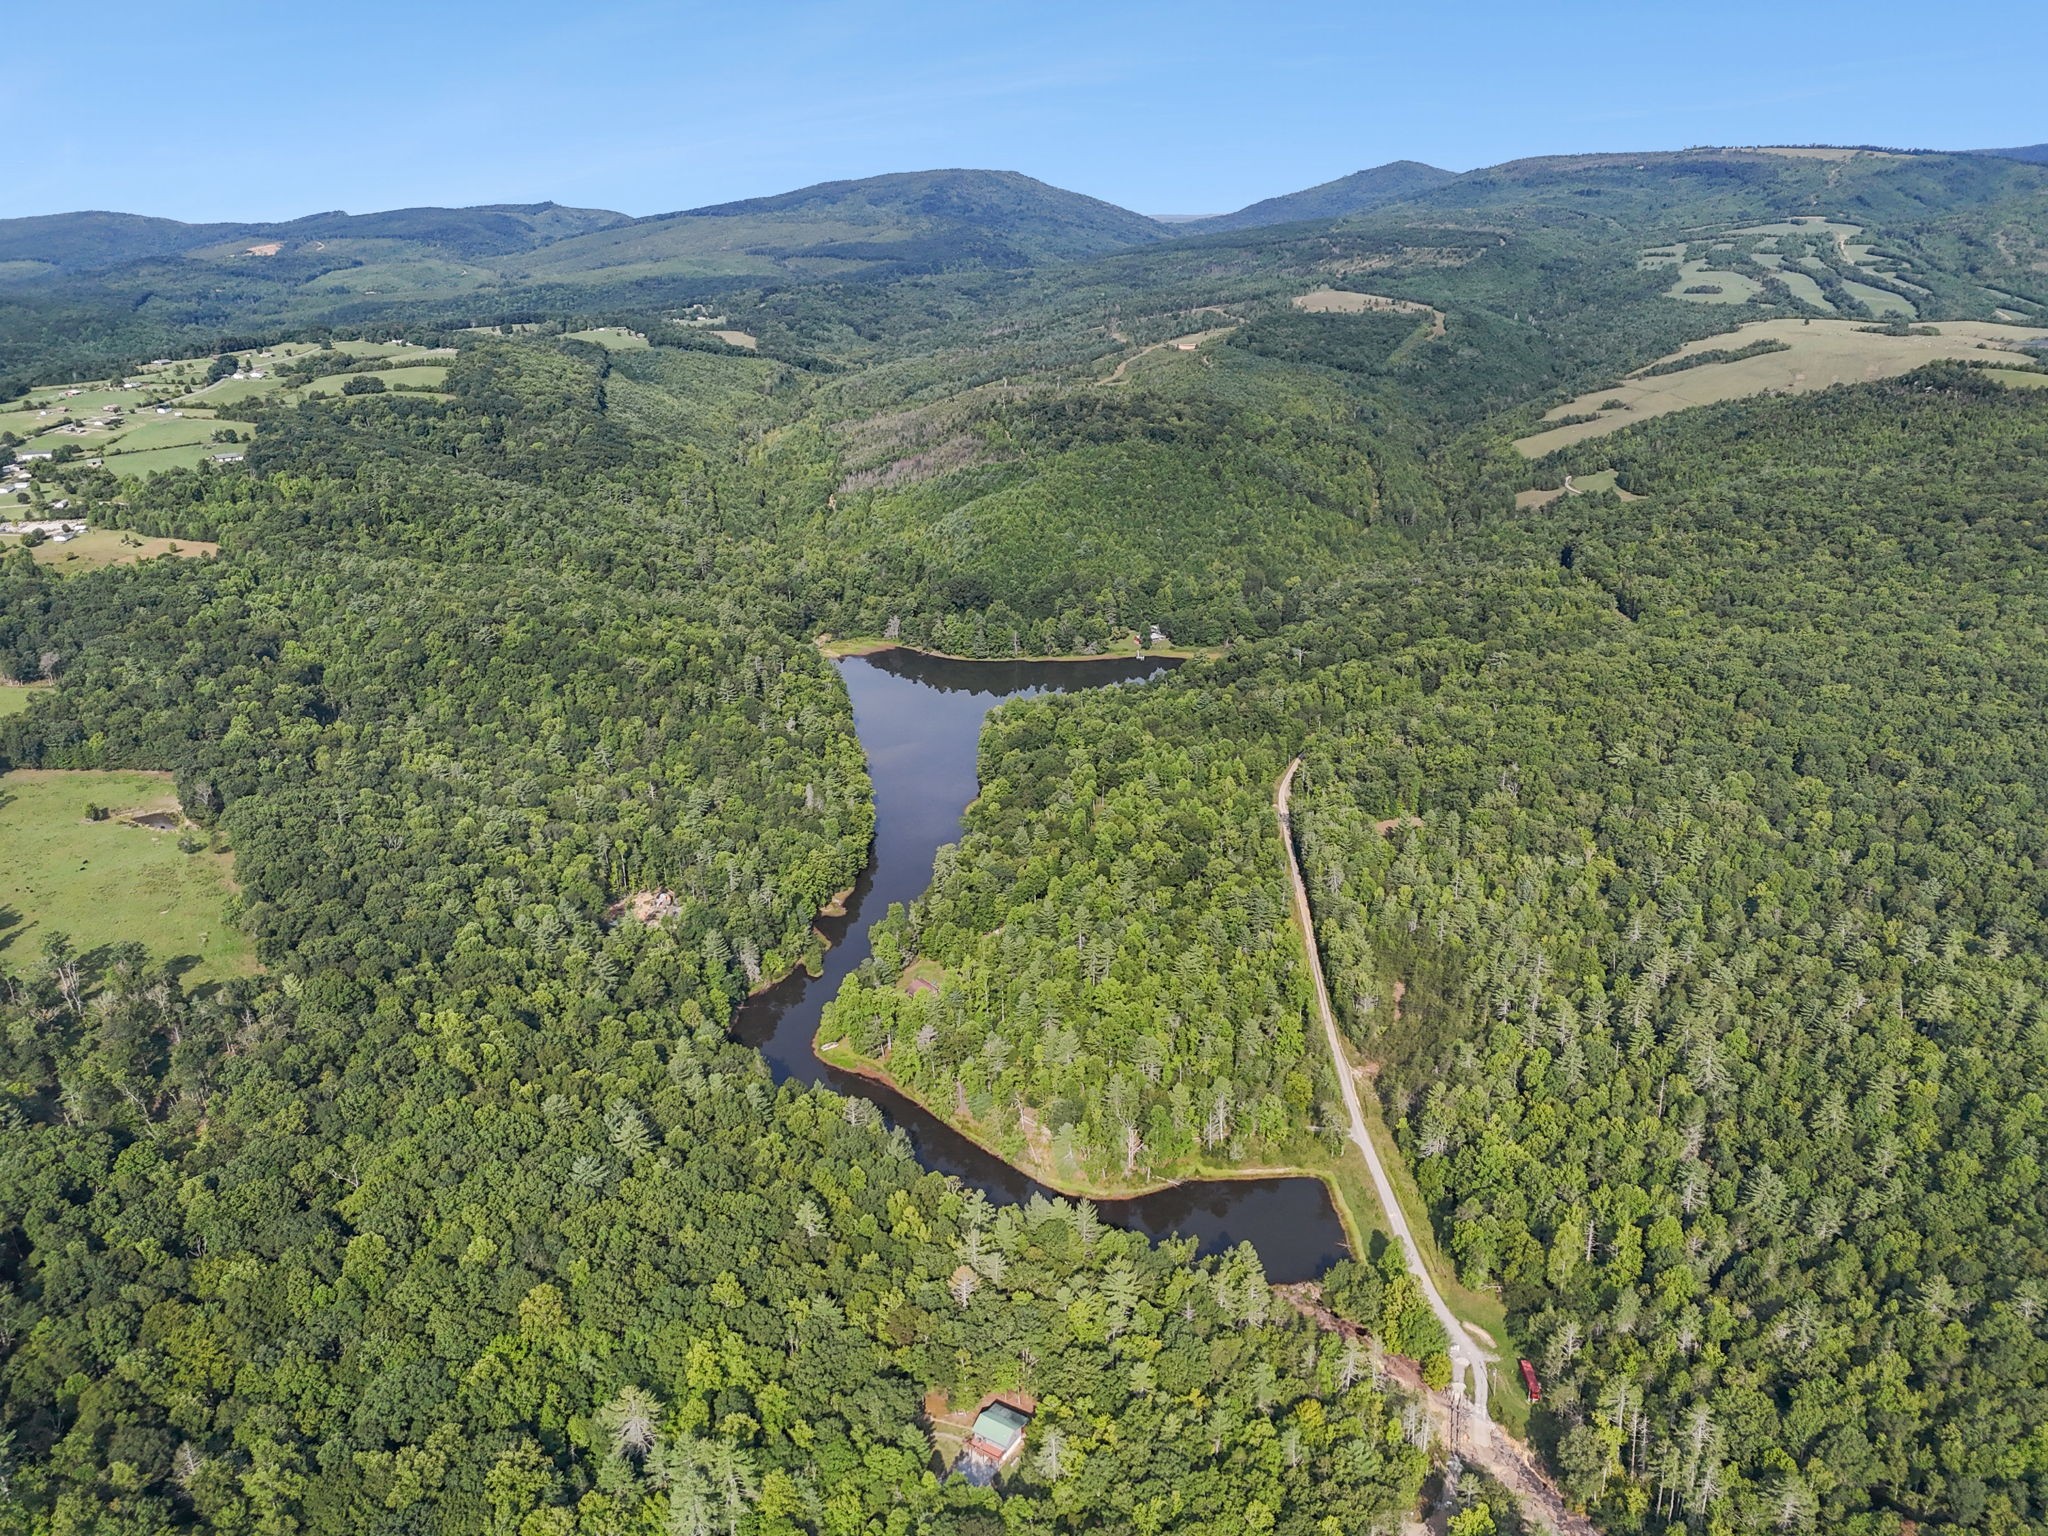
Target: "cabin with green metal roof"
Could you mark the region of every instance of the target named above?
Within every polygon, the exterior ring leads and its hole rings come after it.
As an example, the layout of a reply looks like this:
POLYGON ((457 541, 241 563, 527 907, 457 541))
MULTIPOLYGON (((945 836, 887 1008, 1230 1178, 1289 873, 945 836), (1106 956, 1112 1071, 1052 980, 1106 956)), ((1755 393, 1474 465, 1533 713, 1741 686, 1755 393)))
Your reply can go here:
POLYGON ((969 1482, 978 1486, 991 1486, 1000 1471, 1014 1461, 1022 1449, 1031 1415, 1006 1402, 995 1399, 982 1408, 973 1423, 957 1468, 969 1482))

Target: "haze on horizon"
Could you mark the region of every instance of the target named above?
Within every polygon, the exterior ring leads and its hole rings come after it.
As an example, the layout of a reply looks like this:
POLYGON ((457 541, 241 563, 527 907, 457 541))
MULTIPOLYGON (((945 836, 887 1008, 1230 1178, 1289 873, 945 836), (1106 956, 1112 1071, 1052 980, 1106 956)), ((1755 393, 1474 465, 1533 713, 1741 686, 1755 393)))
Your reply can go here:
POLYGON ((324 209, 551 201, 645 215, 768 194, 820 181, 947 166, 1011 169, 1148 214, 1214 214, 1396 158, 1461 170, 1532 155, 1728 144, 1832 142, 1962 150, 2048 139, 2035 94, 2009 76, 2009 62, 2048 47, 2048 10, 1997 0, 1961 0, 1930 39, 1923 12, 1886 0, 1859 9, 1852 38, 1833 11, 1735 0, 1712 18, 1597 1, 1533 11, 1505 0, 1470 0, 1453 19, 1377 2, 1338 15, 1325 6, 1219 0, 957 7, 926 0, 774 0, 736 15, 721 7, 607 0, 575 9, 536 0, 417 6, 374 0, 350 9, 259 12, 210 0, 169 9, 123 0, 95 11, 90 48, 45 50, 0 93, 0 129, 23 148, 0 192, 0 218, 97 207, 198 221, 288 219, 324 209))

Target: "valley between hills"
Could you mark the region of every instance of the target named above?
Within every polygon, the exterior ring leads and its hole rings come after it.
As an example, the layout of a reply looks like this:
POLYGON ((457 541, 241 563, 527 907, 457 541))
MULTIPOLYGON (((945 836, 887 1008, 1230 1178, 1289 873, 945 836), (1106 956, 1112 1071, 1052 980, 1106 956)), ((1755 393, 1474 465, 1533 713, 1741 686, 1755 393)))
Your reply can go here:
POLYGON ((1003 170, 898 173, 646 217, 539 202, 202 225, 98 211, 0 221, 0 1533, 808 1533, 1512 1531, 1946 1533, 2048 1529, 2048 953, 2041 635, 2048 622, 2048 168, 2039 155, 1796 146, 1544 157, 1456 173, 1402 160, 1220 215, 1163 221, 1003 170))

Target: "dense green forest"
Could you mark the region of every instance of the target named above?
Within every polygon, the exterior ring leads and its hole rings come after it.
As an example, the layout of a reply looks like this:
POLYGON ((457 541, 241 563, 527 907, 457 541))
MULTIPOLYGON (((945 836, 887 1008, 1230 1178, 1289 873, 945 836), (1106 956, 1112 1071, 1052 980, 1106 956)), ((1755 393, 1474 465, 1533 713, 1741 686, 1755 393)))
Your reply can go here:
MULTIPOLYGON (((172 766, 188 813, 230 846, 267 975, 193 997, 137 946, 8 956, 6 1409, 11 1529, 280 1530, 959 1530, 1059 1528, 1079 1518, 1137 1529, 1314 1531, 1414 1503, 1424 1459, 1357 1351, 1278 1304, 1247 1253, 1209 1264, 1106 1228, 1078 1205, 998 1210, 927 1173, 859 1102, 772 1088, 761 1062, 722 1035, 735 1001, 813 947, 810 915, 859 868, 873 814, 841 687, 810 645, 710 581, 699 556, 760 481, 709 408, 699 444, 678 452, 611 420, 601 358, 484 340, 464 357, 448 401, 352 396, 265 417, 252 470, 166 473, 128 497, 132 523, 220 537, 224 556, 62 577, 17 551, 2 565, 10 669, 57 672, 61 688, 9 723, 5 754, 16 767, 172 766), (1033 1457, 997 1496, 931 1477, 921 1399, 1002 1388, 1039 1398, 1033 1457), (616 899, 657 887, 677 900, 659 926, 617 920, 616 899)), ((648 373, 688 391, 688 358, 648 373)))
MULTIPOLYGON (((2048 395, 1949 364, 1879 384, 1683 410, 1529 463, 1510 446, 1547 409, 1745 320, 1817 312, 1779 281, 1738 306, 1689 303, 1643 251, 1799 212, 1853 222, 1883 273, 1813 235, 1815 271, 1912 294, 1920 320, 2048 315, 2040 166, 1948 155, 1812 160, 1711 151, 1525 163, 1405 187, 1319 221, 1162 234, 1025 179, 847 185, 700 214, 781 221, 767 269, 708 270, 695 226, 537 207, 329 231, 496 260, 491 286, 370 299, 188 251, 151 223, 122 260, 89 262, 91 230, 0 290, 0 371, 21 385, 337 332, 448 346, 446 385, 245 403, 246 459, 125 479, 80 461, 36 467, 36 486, 108 527, 220 545, 218 554, 68 572, 27 547, 0 551, 0 674, 55 684, 0 717, 0 770, 167 770, 196 849, 228 850, 260 974, 193 986, 147 932, 92 950, 0 920, 0 1532, 872 1533, 1386 1531, 1444 1488, 1442 1439, 1381 1355, 1441 1361, 1445 1334, 1389 1247, 1332 1268, 1308 1313, 1268 1287, 1254 1253, 1149 1244, 1074 1201, 1000 1207, 928 1170, 864 1100, 783 1084, 726 1030, 747 995, 820 954, 813 918, 864 866, 876 813, 846 690, 815 639, 878 636, 970 658, 1121 652, 1163 636, 1205 655, 1146 685, 1015 702, 989 717, 976 800, 924 899, 885 915, 826 1032, 1028 1170, 1106 1191, 1219 1168, 1327 1166, 1342 1154, 1341 1106, 1290 907, 1273 785, 1302 754, 1293 822, 1338 1009, 1455 1278, 1506 1310, 1501 1355, 1542 1375, 1529 1436, 1568 1499, 1607 1531, 2048 1531, 2048 1213, 2039 1179, 2048 1034, 2041 743, 2048 395), (993 1490, 942 1477, 928 1416, 1000 1390, 1035 1399, 1028 1452, 993 1490), (1329 286, 1433 308, 1318 313, 1292 300, 1329 286), (1615 486, 1517 508, 1516 493, 1613 470, 1615 486)), ((1458 1485, 1458 1536, 1516 1529, 1503 1493, 1458 1485)))
POLYGON ((982 785, 956 853, 942 860, 928 898, 877 927, 875 959, 834 1004, 824 1027, 925 1102, 952 1109, 1025 1166, 1046 1170, 1065 1186, 1136 1187, 1210 1163, 1271 1164, 1339 1118, 1327 1055, 1310 1031, 1309 1004, 1279 885, 1280 848, 1272 832, 1271 794, 1289 721, 1259 691, 1159 686, 1008 707, 984 736, 982 785), (914 958, 937 963, 946 975, 938 991, 907 995, 896 978, 914 958))
POLYGON ((1799 404, 1752 404, 1661 422, 1630 448, 1655 456, 1640 484, 1683 486, 1640 503, 1581 497, 1562 526, 1518 528, 1499 542, 1512 565, 1445 611, 1484 606, 1407 665, 1351 671, 1340 716, 1318 730, 1303 837, 1348 1027, 1386 1066, 1381 1081, 1443 1236, 1467 1281, 1503 1285, 1545 1373, 1563 1476, 1625 1528, 1656 1516, 1703 1515, 1719 1501, 1836 1530, 1883 1529, 1857 1510, 1869 1499, 1960 1529, 2020 1529, 2048 1460, 2039 1315, 2048 1296, 2048 1241, 2039 1186, 2043 1052, 2038 720, 2042 493, 2032 467, 2048 442, 2048 412, 1955 371, 1799 404))

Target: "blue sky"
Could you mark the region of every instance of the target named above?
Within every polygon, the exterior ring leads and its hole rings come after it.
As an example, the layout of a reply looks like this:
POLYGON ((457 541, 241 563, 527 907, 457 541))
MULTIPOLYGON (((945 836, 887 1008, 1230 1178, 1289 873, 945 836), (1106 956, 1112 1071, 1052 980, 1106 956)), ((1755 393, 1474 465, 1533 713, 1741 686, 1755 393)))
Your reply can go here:
POLYGON ((548 199, 646 214, 777 191, 825 179, 955 164, 1012 169, 1151 213, 1216 212, 1398 157, 1463 169, 1530 154, 1755 142, 1862 142, 1920 147, 1974 147, 2048 141, 2048 109, 2032 75, 2048 47, 2048 6, 2037 0, 1955 0, 1942 6, 1718 0, 1713 6, 1473 0, 1463 4, 1108 0, 771 0, 715 5, 616 0, 350 0, 346 5, 300 0, 107 0, 45 10, 40 46, 12 53, 0 87, 0 132, 10 146, 0 216, 104 207, 191 219, 288 217, 319 210, 548 199))

